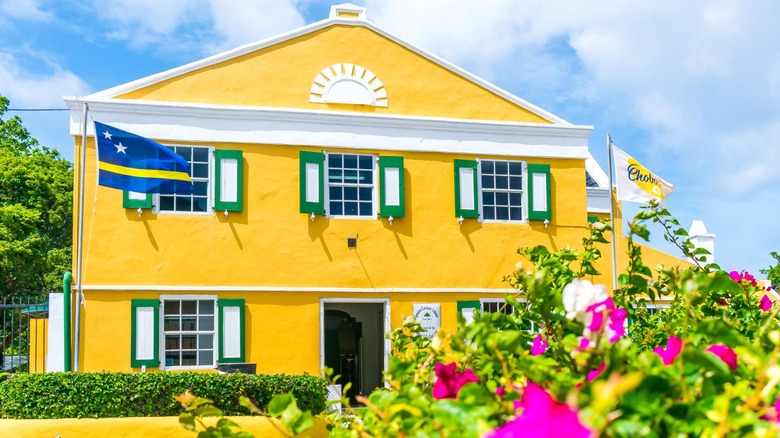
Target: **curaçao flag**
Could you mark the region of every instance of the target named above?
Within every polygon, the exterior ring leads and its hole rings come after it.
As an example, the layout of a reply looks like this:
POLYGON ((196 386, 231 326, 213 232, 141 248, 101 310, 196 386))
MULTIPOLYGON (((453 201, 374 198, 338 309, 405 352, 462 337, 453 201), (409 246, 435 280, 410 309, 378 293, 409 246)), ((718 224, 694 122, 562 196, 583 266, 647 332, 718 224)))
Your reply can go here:
POLYGON ((663 206, 667 197, 673 192, 674 186, 651 172, 632 157, 617 147, 613 145, 614 157, 616 174, 617 196, 617 200, 624 201, 646 203, 654 199, 658 201, 659 205, 663 206))
POLYGON ((190 167, 188 162, 165 146, 151 140, 95 121, 95 129, 98 155, 99 185, 140 193, 185 194, 193 194, 193 185, 189 175, 190 167))

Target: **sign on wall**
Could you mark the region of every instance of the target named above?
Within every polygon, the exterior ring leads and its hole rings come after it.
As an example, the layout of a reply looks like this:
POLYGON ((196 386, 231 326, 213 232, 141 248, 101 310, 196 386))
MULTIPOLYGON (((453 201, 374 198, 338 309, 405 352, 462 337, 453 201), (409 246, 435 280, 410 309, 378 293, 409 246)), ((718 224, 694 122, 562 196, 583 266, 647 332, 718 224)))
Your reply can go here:
POLYGON ((413 313, 415 317, 420 323, 424 330, 425 331, 419 335, 432 339, 436 333, 441 327, 441 320, 440 303, 413 303, 413 313))

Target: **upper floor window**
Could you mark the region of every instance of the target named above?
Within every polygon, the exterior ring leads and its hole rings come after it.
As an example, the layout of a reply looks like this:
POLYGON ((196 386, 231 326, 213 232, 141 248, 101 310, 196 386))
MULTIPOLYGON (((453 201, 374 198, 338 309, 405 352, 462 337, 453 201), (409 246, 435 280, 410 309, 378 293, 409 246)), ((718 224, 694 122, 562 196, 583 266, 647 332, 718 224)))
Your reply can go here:
POLYGON ((519 221, 523 219, 523 171, 524 163, 519 161, 505 161, 481 160, 479 164, 481 188, 481 207, 483 220, 514 221, 519 221))
POLYGON ((159 212, 172 212, 197 213, 210 211, 210 189, 209 191, 211 174, 210 153, 211 148, 207 147, 189 146, 168 146, 172 151, 181 156, 190 163, 190 175, 194 188, 194 193, 190 195, 184 195, 160 194, 156 203, 159 212))
POLYGON ((455 184, 455 214, 461 223, 463 218, 476 218, 482 221, 509 222, 544 221, 546 226, 552 219, 551 176, 549 164, 529 164, 524 161, 498 160, 459 160, 454 160, 455 184))
POLYGON ((376 184, 375 157, 371 155, 345 154, 328 153, 326 157, 327 187, 327 207, 328 215, 334 217, 372 217, 376 216, 375 188, 376 184))

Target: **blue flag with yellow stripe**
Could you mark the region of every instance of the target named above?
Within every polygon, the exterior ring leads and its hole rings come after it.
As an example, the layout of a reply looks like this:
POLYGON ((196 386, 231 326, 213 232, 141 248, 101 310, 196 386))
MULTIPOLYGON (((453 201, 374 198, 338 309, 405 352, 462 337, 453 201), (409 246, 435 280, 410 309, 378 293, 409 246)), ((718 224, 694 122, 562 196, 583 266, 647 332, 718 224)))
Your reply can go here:
POLYGON ((95 122, 98 157, 99 185, 140 193, 183 194, 193 194, 193 185, 190 178, 190 167, 188 162, 165 146, 151 140, 99 122, 95 122))

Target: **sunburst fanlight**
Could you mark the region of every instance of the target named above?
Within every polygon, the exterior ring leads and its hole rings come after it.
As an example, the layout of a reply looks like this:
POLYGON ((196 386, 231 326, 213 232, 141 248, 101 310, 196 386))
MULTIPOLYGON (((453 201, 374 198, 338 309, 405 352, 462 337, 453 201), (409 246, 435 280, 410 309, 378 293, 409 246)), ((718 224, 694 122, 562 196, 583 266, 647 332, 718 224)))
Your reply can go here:
POLYGON ((383 83, 369 70, 361 66, 345 63, 340 64, 334 64, 323 69, 315 78, 310 91, 310 102, 319 103, 351 104, 381 107, 388 107, 388 98, 383 83))

